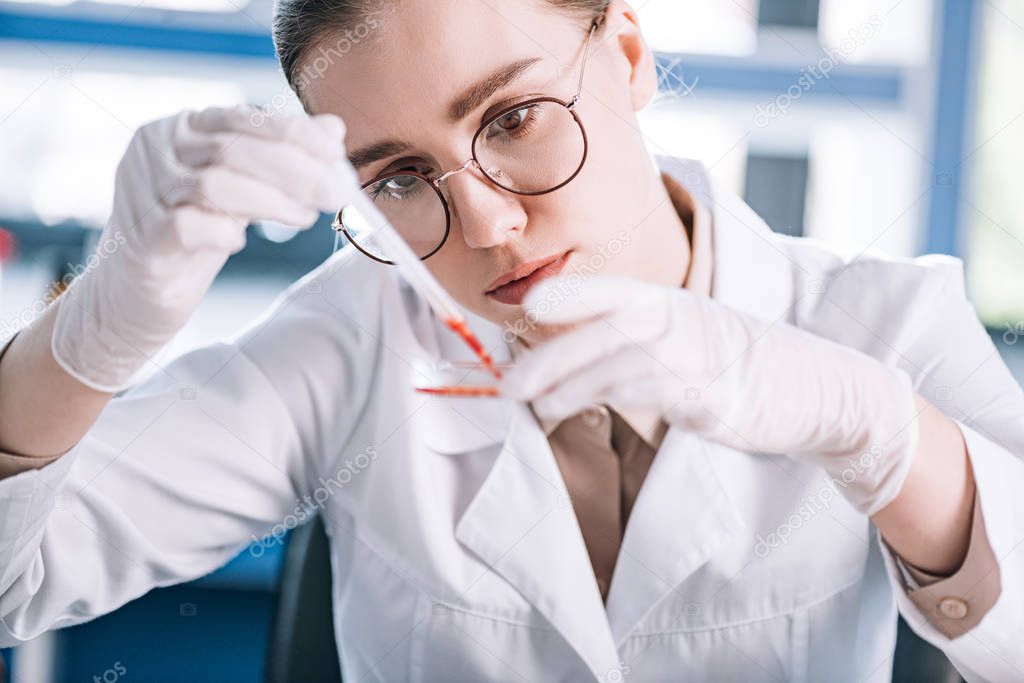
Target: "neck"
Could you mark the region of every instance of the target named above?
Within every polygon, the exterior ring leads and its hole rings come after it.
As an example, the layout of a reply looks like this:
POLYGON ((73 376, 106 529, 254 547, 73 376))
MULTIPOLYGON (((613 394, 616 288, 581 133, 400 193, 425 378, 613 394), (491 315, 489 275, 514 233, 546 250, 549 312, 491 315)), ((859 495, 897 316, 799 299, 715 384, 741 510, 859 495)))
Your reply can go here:
POLYGON ((669 176, 663 180, 660 170, 655 167, 651 180, 642 226, 633 233, 637 236, 637 268, 635 272, 644 280, 667 287, 682 287, 688 273, 692 254, 690 240, 693 216, 691 201, 685 189, 669 176))

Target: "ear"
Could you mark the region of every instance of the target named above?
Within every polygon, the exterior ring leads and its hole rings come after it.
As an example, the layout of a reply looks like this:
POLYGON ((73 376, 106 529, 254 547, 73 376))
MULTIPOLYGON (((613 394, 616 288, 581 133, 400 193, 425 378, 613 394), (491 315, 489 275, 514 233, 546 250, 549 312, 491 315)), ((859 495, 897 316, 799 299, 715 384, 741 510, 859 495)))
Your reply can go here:
POLYGON ((654 56, 642 34, 637 13, 629 3, 624 0, 613 0, 607 10, 605 32, 602 40, 610 43, 615 40, 629 70, 629 86, 634 112, 643 109, 653 98, 657 89, 657 77, 654 56))

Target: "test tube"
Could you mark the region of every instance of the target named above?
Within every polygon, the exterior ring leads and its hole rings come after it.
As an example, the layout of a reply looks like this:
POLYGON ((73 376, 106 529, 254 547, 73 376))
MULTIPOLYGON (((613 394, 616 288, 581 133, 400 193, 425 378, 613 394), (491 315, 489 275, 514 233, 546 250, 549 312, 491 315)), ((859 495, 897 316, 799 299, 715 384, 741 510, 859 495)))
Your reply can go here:
POLYGON ((468 344, 484 365, 498 379, 501 375, 490 355, 467 326, 465 317, 454 300, 430 272, 401 236, 373 204, 365 193, 360 191, 356 194, 350 207, 351 220, 358 222, 386 253, 389 259, 399 267, 410 284, 427 302, 446 324, 468 344))

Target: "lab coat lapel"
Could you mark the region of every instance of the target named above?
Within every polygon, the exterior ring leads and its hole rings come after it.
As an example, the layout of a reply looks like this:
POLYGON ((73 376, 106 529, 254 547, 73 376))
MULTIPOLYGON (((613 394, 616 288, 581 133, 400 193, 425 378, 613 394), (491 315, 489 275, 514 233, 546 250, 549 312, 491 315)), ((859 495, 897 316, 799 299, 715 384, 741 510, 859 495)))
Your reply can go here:
POLYGON ((669 429, 645 479, 628 521, 608 596, 607 613, 616 646, 620 646, 651 610, 712 556, 719 547, 733 539, 743 525, 711 464, 713 446, 696 436, 674 427, 669 429))
POLYGON ((515 404, 512 408, 512 423, 495 464, 456 527, 456 539, 513 585, 552 625, 570 644, 598 678, 605 681, 619 665, 616 650, 581 532, 570 504, 566 488, 546 438, 525 405, 515 404))

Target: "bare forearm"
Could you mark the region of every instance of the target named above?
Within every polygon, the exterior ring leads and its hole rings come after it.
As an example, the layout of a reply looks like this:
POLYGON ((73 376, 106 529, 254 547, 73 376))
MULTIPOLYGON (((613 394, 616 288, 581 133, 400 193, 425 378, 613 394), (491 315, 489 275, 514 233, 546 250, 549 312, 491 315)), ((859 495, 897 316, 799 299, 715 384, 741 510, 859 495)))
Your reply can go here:
POLYGON ((85 386, 66 373, 54 360, 49 343, 57 306, 50 306, 31 326, 18 333, 0 362, 0 451, 26 456, 43 457, 64 453, 80 440, 93 424, 111 396, 85 386))
POLYGON ((975 493, 975 483, 963 436, 958 427, 922 397, 917 396, 917 406, 919 411, 920 441, 911 469, 900 493, 892 502, 873 516, 872 520, 890 546, 907 562, 929 573, 941 575, 951 574, 959 568, 968 550, 975 493))

